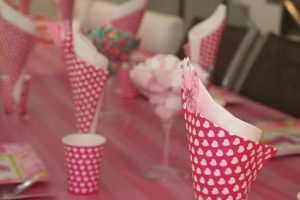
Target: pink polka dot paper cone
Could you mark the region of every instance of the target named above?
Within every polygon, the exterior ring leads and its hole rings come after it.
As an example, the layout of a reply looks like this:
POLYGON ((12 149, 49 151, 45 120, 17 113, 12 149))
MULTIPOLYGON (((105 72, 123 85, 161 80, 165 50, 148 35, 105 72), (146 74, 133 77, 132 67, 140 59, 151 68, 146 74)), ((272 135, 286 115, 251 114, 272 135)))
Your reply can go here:
POLYGON ((147 9, 150 0, 130 0, 122 4, 117 8, 110 13, 108 17, 112 25, 120 30, 132 33, 137 33, 138 31, 143 18, 144 14, 147 9))
POLYGON ((118 73, 119 86, 121 90, 121 96, 124 98, 134 98, 138 96, 138 91, 132 82, 129 75, 129 69, 123 69, 121 68, 118 73))
POLYGON ((62 20, 70 20, 72 19, 74 3, 74 0, 53 0, 56 8, 58 12, 61 19, 62 20))
POLYGON ((64 59, 68 67, 69 78, 71 86, 75 109, 75 113, 77 124, 77 128, 80 133, 86 133, 95 131, 96 127, 103 89, 108 79, 108 73, 107 71, 108 61, 105 57, 98 53, 92 43, 80 33, 80 25, 74 21, 72 27, 72 33, 70 30, 64 33, 65 37, 63 44, 64 54, 64 59))
POLYGON ((103 157, 103 151, 105 142, 106 144, 106 139, 100 135, 92 134, 73 134, 65 136, 62 140, 64 147, 65 154, 66 160, 66 167, 68 187, 69 192, 80 195, 96 193, 98 191, 99 187, 100 169, 103 157))
POLYGON ((220 4, 214 13, 208 19, 203 22, 201 22, 193 27, 189 32, 188 36, 189 46, 190 50, 189 50, 191 61, 194 63, 198 63, 201 67, 207 71, 212 71, 215 64, 220 43, 223 32, 225 27, 226 19, 226 5, 220 4))
POLYGON ((248 194, 253 183, 262 169, 267 160, 271 158, 276 152, 274 148, 258 143, 260 134, 259 129, 236 118, 223 108, 214 102, 201 82, 197 77, 197 74, 189 63, 185 62, 183 65, 183 79, 182 96, 183 110, 186 126, 192 170, 193 185, 195 196, 197 200, 232 200, 247 199, 248 194))
POLYGON ((0 7, 1 11, 0 20, 0 36, 1 47, 7 63, 6 70, 9 75, 13 85, 14 85, 20 77, 29 56, 33 48, 36 41, 35 32, 35 26, 33 21, 15 10, 8 5, 4 2, 0 0, 0 7))
POLYGON ((16 96, 16 91, 18 91, 23 82, 22 74, 24 70, 24 67, 36 41, 35 32, 35 26, 33 21, 17 11, 9 5, 2 0, 0 2, 0 8, 1 12, 0 17, 0 42, 2 50, 6 62, 5 70, 9 77, 6 77, 5 80, 2 80, 2 92, 4 101, 5 109, 8 114, 12 114, 18 110, 16 100, 13 96, 17 97, 16 96), (11 91, 11 94, 7 93, 11 91))

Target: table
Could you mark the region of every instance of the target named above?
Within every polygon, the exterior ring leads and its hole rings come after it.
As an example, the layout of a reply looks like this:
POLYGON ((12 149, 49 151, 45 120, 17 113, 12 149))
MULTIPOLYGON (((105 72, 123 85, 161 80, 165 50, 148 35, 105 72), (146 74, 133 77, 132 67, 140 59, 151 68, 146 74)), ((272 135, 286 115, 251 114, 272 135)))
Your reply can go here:
MULTIPOLYGON (((47 187, 55 196, 47 199, 56 200, 82 200, 87 199, 96 200, 156 200, 160 199, 169 200, 193 200, 192 182, 191 178, 182 182, 157 182, 144 179, 139 173, 142 168, 158 163, 161 159, 162 133, 160 123, 154 114, 152 109, 144 99, 128 100, 123 100, 110 89, 110 99, 115 106, 114 107, 130 119, 128 127, 123 122, 99 123, 98 132, 106 136, 108 140, 105 150, 105 155, 101 173, 101 188, 98 194, 86 196, 78 196, 67 193, 66 180, 64 170, 64 164, 63 147, 60 140, 64 135, 75 132, 75 125, 70 88, 58 48, 44 44, 38 44, 28 62, 28 69, 33 75, 28 107, 29 113, 29 120, 5 117, 1 109, 0 122, 0 142, 27 142, 31 144, 43 160, 51 175, 50 183, 36 185, 34 189, 38 190, 47 187)), ((300 190, 300 158, 295 156, 274 159, 270 161, 262 172, 251 190, 249 199, 262 200, 276 200, 295 199, 297 194, 300 190)), ((183 119, 178 118, 173 128, 171 146, 171 162, 186 170, 190 170, 187 144, 183 119)), ((228 106, 229 110, 242 119, 273 117, 271 118, 283 117, 283 114, 246 99, 239 97, 241 102, 235 105, 228 106)))

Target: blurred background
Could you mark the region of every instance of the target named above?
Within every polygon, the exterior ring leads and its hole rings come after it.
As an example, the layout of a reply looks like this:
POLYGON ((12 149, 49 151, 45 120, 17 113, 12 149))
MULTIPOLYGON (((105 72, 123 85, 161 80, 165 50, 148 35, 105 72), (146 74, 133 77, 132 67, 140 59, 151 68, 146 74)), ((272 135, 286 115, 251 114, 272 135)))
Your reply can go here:
MULTIPOLYGON (((154 15, 147 15, 139 33, 142 42, 141 47, 152 53, 165 53, 175 54, 181 58, 184 56, 183 50, 183 46, 187 41, 188 31, 196 24, 208 18, 222 1, 225 3, 228 9, 226 27, 221 42, 217 57, 214 71, 212 73, 212 83, 223 88, 233 91, 267 105, 296 116, 300 117, 300 109, 297 109, 297 104, 300 100, 300 84, 297 77, 300 75, 300 39, 300 15, 298 11, 300 7, 300 0, 229 0, 225 1, 215 0, 151 0, 148 12, 155 13, 159 13, 159 18, 151 19, 154 15), (156 25, 158 19, 169 19, 167 23, 169 27, 157 34, 156 25), (161 18, 161 15, 168 16, 172 18, 161 18), (151 38, 156 36, 155 43, 151 38)), ((87 21, 89 26, 99 26, 101 20, 102 8, 107 8, 106 3, 115 4, 125 2, 125 0, 76 0, 75 13, 76 17, 82 17, 83 5, 89 1, 93 2, 93 7, 88 13, 87 21)), ((57 14, 55 11, 51 0, 32 0, 31 7, 32 11, 51 18, 52 19, 57 19, 57 14)))
MULTIPOLYGON (((276 33, 280 32, 281 17, 283 13, 282 1, 270 0, 253 0, 249 1, 243 0, 232 0, 228 2, 230 11, 228 19, 230 24, 242 26, 247 26, 247 16, 251 15, 252 19, 254 19, 256 24, 263 32, 272 31, 276 33)), ((185 23, 186 29, 194 17, 195 16, 199 16, 205 18, 209 16, 221 1, 219 0, 181 0, 152 0, 150 6, 150 10, 175 15, 182 15, 179 10, 182 9, 184 16, 183 16, 185 23)), ((51 1, 45 0, 33 0, 32 5, 32 10, 38 13, 45 14, 54 18, 55 14, 51 1)), ((116 3, 120 3, 126 0, 106 0, 106 1, 116 3)), ((103 1, 105 0, 93 0, 96 1, 103 1)))

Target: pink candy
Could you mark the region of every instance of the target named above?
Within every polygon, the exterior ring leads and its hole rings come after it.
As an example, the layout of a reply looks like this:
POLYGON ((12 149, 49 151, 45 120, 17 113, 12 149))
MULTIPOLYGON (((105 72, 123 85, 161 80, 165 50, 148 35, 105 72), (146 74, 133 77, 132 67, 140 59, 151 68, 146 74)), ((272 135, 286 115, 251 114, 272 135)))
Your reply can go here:
POLYGON ((180 110, 181 105, 180 102, 179 88, 174 86, 176 82, 180 81, 181 79, 180 71, 175 70, 179 68, 179 64, 180 60, 176 57, 172 55, 157 55, 134 67, 134 69, 130 73, 131 78, 133 82, 137 87, 140 92, 149 98, 149 102, 155 107, 155 112, 158 116, 163 121, 172 119, 180 110))

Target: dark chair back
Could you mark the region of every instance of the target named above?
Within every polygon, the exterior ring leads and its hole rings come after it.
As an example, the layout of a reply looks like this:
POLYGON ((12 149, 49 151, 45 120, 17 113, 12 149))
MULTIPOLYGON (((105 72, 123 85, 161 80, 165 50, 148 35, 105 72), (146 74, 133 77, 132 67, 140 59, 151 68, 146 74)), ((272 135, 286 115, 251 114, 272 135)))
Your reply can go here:
POLYGON ((259 54, 251 68, 241 88, 240 93, 245 96, 267 105, 300 118, 300 43, 270 34, 267 38, 259 54))

